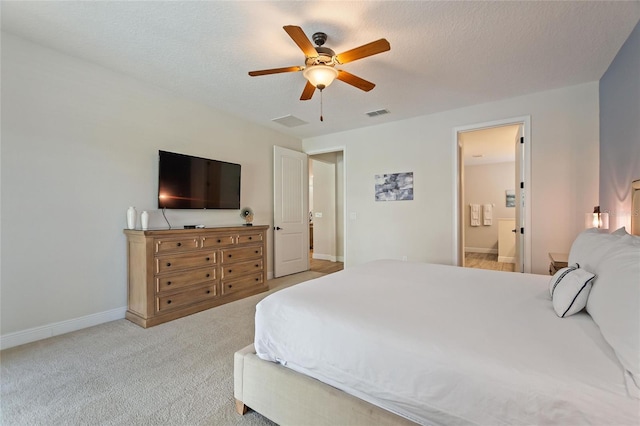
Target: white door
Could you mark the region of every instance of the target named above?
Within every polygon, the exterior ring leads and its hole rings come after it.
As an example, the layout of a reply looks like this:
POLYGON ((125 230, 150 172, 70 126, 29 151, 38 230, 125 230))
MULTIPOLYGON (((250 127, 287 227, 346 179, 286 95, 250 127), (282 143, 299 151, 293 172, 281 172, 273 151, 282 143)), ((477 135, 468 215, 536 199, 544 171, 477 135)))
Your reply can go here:
POLYGON ((457 133, 458 159, 457 168, 458 166, 458 182, 457 186, 458 194, 459 215, 460 219, 458 221, 458 257, 460 266, 465 267, 466 260, 465 257, 465 214, 466 210, 465 206, 464 183, 465 176, 464 171, 464 147, 462 142, 460 139, 460 133, 457 133))
POLYGON ((516 160, 515 158, 516 178, 515 228, 514 231, 516 236, 515 241, 515 263, 514 268, 515 272, 524 272, 524 236, 522 231, 528 232, 524 226, 525 197, 524 158, 524 146, 523 127, 521 124, 516 134, 515 145, 516 160))
POLYGON ((308 159, 306 154, 277 146, 274 146, 274 278, 309 270, 309 230, 308 207, 308 159))

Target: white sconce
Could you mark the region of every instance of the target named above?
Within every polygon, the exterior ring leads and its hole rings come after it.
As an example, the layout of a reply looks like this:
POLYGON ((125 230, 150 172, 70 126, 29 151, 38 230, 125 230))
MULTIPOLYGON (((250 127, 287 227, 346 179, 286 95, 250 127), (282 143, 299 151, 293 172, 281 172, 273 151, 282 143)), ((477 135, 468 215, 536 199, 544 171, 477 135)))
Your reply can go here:
POLYGON ((595 206, 593 213, 589 213, 585 214, 585 228, 609 229, 609 213, 600 213, 600 206, 595 206))

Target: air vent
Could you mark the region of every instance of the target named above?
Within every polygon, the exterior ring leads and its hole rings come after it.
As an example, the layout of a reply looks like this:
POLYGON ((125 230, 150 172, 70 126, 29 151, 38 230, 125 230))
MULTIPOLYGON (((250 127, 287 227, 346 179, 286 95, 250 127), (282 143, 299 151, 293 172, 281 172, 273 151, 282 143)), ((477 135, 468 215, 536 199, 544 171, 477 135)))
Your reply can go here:
POLYGON ((389 110, 385 109, 379 109, 381 110, 372 111, 365 113, 370 117, 375 117, 380 115, 384 115, 389 113, 389 110))
POLYGON ((285 116, 273 119, 271 121, 275 122, 287 127, 295 127, 300 126, 309 123, 292 115, 288 115, 286 116, 285 116))

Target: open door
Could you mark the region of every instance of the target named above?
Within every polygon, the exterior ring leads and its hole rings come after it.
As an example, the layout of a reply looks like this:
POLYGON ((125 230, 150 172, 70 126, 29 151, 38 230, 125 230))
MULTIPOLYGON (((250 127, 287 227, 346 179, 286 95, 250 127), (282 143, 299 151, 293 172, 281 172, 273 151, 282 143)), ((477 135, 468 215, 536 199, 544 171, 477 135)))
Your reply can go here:
POLYGON ((464 172, 464 146, 460 138, 460 133, 457 133, 457 141, 458 157, 457 161, 458 175, 458 181, 457 185, 458 195, 458 206, 460 206, 458 225, 458 265, 464 267, 466 266, 465 248, 465 208, 464 181, 465 177, 464 172))
POLYGON ((524 168, 523 166, 525 158, 523 127, 521 123, 518 129, 515 140, 515 150, 516 156, 515 160, 516 178, 515 228, 514 230, 516 238, 515 249, 515 259, 514 272, 524 272, 524 234, 525 230, 524 221, 524 210, 526 200, 525 193, 525 185, 524 168))
POLYGON ((309 250, 308 199, 308 159, 306 154, 277 146, 274 146, 274 278, 309 270, 309 250))

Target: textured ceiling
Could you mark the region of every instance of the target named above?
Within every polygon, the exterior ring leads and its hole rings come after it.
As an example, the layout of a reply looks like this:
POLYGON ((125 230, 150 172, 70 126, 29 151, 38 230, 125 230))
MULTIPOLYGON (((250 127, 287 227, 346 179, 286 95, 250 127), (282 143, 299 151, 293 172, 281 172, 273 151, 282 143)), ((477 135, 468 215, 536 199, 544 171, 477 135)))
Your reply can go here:
POLYGON ((471 131, 460 133, 459 138, 463 145, 464 161, 464 166, 469 166, 508 162, 515 162, 516 150, 516 136, 520 125, 515 125, 508 125, 471 131))
POLYGON ((477 104, 534 92, 599 80, 640 18, 640 2, 526 2, 477 2, 375 1, 345 2, 229 1, 55 2, 1 1, 2 30, 101 65, 285 133, 304 138, 477 104), (383 37, 391 43, 391 51, 343 65, 342 69, 377 84, 371 92, 364 92, 337 81, 324 91, 324 122, 320 122, 320 97, 317 91, 311 101, 298 101, 305 82, 301 72, 249 78, 247 71, 304 64, 304 55, 282 29, 284 25, 300 25, 309 37, 318 30, 328 34, 326 45, 338 53, 383 37), (270 121, 290 114, 309 123, 291 128, 270 121), (365 112, 387 108, 390 114, 369 118, 365 112))

